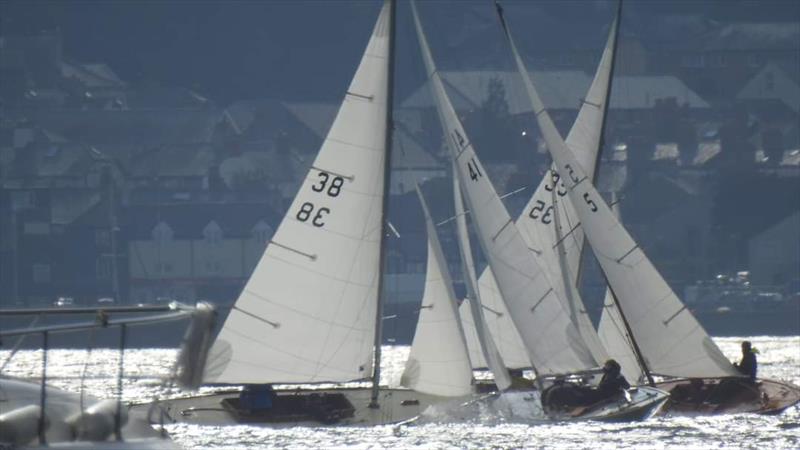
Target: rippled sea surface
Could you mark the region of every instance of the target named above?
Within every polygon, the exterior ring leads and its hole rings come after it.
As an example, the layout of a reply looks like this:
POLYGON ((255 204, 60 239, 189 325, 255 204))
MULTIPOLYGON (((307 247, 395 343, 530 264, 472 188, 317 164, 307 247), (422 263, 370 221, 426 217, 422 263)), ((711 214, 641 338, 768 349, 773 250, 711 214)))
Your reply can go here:
MULTIPOLYGON (((427 449, 450 448, 638 448, 800 449, 800 409, 796 406, 777 416, 766 416, 742 414, 710 417, 656 418, 644 422, 621 424, 590 423, 542 424, 514 423, 488 412, 477 415, 466 422, 444 418, 423 425, 385 426, 366 428, 298 428, 277 430, 252 426, 218 427, 174 424, 167 426, 173 439, 186 448, 222 449, 259 448, 420 448, 427 449)), ((116 395, 115 375, 119 365, 119 353, 106 349, 90 351, 52 350, 48 353, 48 377, 54 377, 51 384, 77 393, 82 389, 95 396, 106 398, 116 395)), ((163 398, 185 394, 167 385, 162 379, 170 374, 176 351, 171 349, 126 350, 124 357, 125 383, 123 396, 126 401, 145 402, 157 397, 163 398)), ((800 384, 800 337, 763 337, 748 337, 759 351, 759 376, 800 384)), ((26 378, 38 378, 41 370, 42 351, 20 351, 6 367, 3 374, 26 378)), ((409 347, 385 347, 384 368, 389 384, 397 385, 409 347)), ((738 360, 740 338, 715 338, 729 359, 738 360)), ((9 351, 0 351, 0 365, 7 358, 9 351)))

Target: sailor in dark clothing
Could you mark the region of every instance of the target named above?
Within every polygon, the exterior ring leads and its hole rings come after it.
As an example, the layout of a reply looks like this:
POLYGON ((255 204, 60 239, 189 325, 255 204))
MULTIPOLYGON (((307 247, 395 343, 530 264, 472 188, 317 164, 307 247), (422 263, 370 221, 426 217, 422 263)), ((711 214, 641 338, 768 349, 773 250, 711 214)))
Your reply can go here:
POLYGON ((755 381, 757 372, 757 360, 755 352, 752 348, 751 342, 747 341, 743 341, 741 345, 742 353, 742 357, 740 362, 733 365, 735 366, 741 374, 748 376, 751 381, 755 381))
POLYGON ((618 362, 613 359, 610 359, 605 362, 603 369, 603 376, 598 386, 597 390, 601 393, 603 397, 609 397, 627 389, 631 386, 621 373, 621 367, 618 362))

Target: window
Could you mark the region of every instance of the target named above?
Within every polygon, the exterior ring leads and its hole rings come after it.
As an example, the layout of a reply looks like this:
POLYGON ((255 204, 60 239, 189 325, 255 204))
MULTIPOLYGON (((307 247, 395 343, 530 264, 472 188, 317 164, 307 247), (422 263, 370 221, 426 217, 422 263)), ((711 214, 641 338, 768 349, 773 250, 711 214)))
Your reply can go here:
POLYGON ((105 255, 99 257, 96 261, 96 278, 99 280, 108 280, 112 277, 113 269, 113 259, 111 255, 105 255))
POLYGON ((252 231, 252 236, 254 240, 261 244, 265 244, 269 242, 273 234, 273 230, 264 220, 259 220, 253 228, 252 231))
POLYGON ((705 60, 704 55, 700 54, 686 54, 681 59, 681 66, 689 68, 701 68, 705 67, 705 60))
POLYGON ((51 280, 51 268, 49 264, 37 263, 32 265, 32 276, 33 282, 38 284, 49 283, 51 280))
POLYGON ((110 231, 106 229, 99 229, 95 231, 95 243, 98 248, 104 248, 110 246, 110 231))
POLYGON ((206 272, 210 274, 219 274, 221 271, 221 264, 217 261, 207 261, 205 265, 206 267, 206 272))
POLYGON ((217 222, 213 220, 208 223, 208 225, 204 228, 203 233, 204 237, 209 244, 217 244, 221 242, 223 235, 221 227, 217 223, 217 222))
POLYGON ((172 240, 174 235, 173 231, 169 225, 162 221, 161 221, 153 228, 152 235, 153 239, 158 242, 163 242, 172 240))
POLYGON ((160 262, 155 264, 155 273, 159 275, 167 275, 172 273, 172 265, 169 263, 160 262))
POLYGON ((727 66, 727 59, 726 55, 722 54, 712 54, 708 56, 708 63, 710 67, 722 68, 727 66))
POLYGON ((36 207, 36 200, 34 191, 11 191, 11 197, 12 209, 17 210, 32 208, 36 207))

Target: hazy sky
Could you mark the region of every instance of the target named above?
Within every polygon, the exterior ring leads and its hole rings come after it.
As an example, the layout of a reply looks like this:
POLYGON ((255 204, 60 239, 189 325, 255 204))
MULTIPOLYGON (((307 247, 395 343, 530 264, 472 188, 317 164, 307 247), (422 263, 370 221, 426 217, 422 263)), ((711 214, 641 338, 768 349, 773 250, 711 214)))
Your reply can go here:
MULTIPOLYGON (((64 55, 80 62, 106 62, 126 81, 192 87, 222 103, 242 98, 277 97, 284 99, 338 99, 360 57, 381 4, 380 0, 338 1, 125 1, 72 1, 0 0, 3 33, 34 33, 59 28, 64 38, 64 55)), ((536 39, 550 45, 567 44, 585 33, 601 47, 615 3, 605 0, 541 1, 503 1, 519 40, 536 39)), ((435 52, 443 65, 467 66, 476 63, 461 51, 450 58, 445 50, 453 46, 474 47, 476 60, 485 65, 485 53, 495 51, 488 41, 501 38, 490 0, 480 1, 440 1, 420 2, 420 8, 435 52)), ((626 3, 622 32, 642 33, 658 16, 689 13, 716 20, 800 20, 800 2, 788 0, 756 1, 631 1, 626 3)), ((407 3, 401 0, 398 11, 398 59, 406 70, 398 70, 398 88, 402 92, 417 86, 423 79, 407 3)))

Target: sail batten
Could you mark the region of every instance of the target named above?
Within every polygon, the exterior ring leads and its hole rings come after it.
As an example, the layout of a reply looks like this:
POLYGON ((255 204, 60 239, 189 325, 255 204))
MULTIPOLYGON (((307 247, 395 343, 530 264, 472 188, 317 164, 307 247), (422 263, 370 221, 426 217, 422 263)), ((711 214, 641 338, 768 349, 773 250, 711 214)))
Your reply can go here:
POLYGON ((382 9, 368 44, 334 121, 295 198, 226 320, 211 350, 204 373, 204 381, 219 383, 295 383, 340 382, 367 378, 372 375, 373 341, 375 333, 380 273, 380 251, 385 173, 390 54, 388 35, 391 5, 387 2, 382 9))

